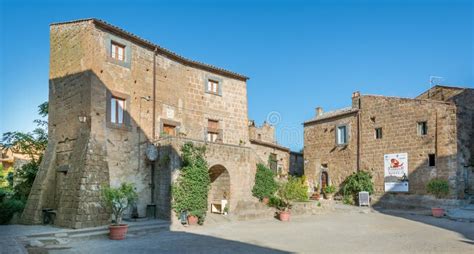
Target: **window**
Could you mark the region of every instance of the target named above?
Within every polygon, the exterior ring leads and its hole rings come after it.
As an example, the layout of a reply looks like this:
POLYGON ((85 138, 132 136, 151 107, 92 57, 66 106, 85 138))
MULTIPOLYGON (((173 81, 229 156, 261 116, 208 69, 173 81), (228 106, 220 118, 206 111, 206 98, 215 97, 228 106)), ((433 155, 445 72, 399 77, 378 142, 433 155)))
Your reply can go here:
POLYGON ((436 158, 435 154, 428 154, 428 158, 429 166, 432 167, 436 165, 436 158))
POLYGON ((417 127, 417 129, 418 135, 424 136, 422 135, 427 135, 428 131, 428 129, 427 122, 425 121, 421 122, 418 122, 417 127))
POLYGON ((208 142, 219 142, 221 141, 220 134, 219 125, 219 121, 215 120, 208 119, 207 138, 206 138, 208 142))
POLYGON ((376 128, 375 131, 375 138, 378 139, 382 139, 382 128, 376 128))
POLYGON ((345 125, 342 126, 338 126, 337 128, 336 135, 336 141, 338 145, 348 144, 348 137, 347 126, 345 125))
POLYGON ((219 94, 219 81, 214 80, 210 79, 209 79, 207 83, 207 90, 206 90, 208 93, 219 94))
POLYGON ((120 61, 125 61, 125 46, 122 45, 115 42, 112 42, 111 45, 111 57, 120 61))
POLYGON ((167 124, 163 124, 163 132, 162 134, 166 136, 176 136, 176 126, 174 125, 167 124))
POLYGON ((110 117, 111 115, 110 122, 119 125, 123 125, 124 123, 125 99, 115 97, 111 97, 110 104, 111 111, 110 117))
POLYGON ((276 173, 278 173, 277 162, 277 155, 274 153, 270 153, 269 158, 268 165, 270 169, 276 173))

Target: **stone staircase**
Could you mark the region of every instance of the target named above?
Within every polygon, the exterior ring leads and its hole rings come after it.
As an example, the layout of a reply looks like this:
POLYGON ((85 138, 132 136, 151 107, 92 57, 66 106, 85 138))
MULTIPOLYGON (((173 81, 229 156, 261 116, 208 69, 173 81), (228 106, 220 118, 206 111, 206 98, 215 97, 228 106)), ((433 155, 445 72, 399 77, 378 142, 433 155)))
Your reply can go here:
MULTIPOLYGON (((62 249, 68 249, 69 247, 68 242, 75 240, 81 240, 107 236, 109 232, 108 225, 98 227, 78 229, 59 229, 55 231, 44 233, 33 234, 18 238, 18 241, 28 248, 39 248, 47 250, 62 249)), ((129 226, 127 236, 136 235, 140 235, 148 233, 169 230, 170 222, 161 220, 142 220, 138 221, 125 221, 129 226)))

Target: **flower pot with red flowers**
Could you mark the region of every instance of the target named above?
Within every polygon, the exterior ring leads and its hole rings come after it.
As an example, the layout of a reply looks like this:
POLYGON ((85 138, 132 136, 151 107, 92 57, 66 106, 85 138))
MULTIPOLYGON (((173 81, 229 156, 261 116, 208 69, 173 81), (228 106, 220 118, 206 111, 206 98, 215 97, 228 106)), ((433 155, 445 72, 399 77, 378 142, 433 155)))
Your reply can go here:
POLYGON ((125 211, 138 197, 138 196, 133 185, 134 184, 122 183, 119 187, 115 188, 107 186, 102 188, 102 198, 106 207, 111 210, 114 218, 114 223, 109 226, 109 238, 113 240, 121 240, 125 239, 128 229, 128 225, 122 223, 122 216, 125 211))
MULTIPOLYGON (((447 180, 445 179, 440 178, 436 178, 429 181, 426 187, 428 193, 433 194, 436 198, 440 199, 446 197, 449 193, 449 184, 447 180)), ((444 208, 438 207, 432 207, 432 213, 433 217, 435 217, 439 218, 444 216, 445 212, 444 208)))
POLYGON ((199 220, 200 219, 196 216, 194 215, 190 215, 187 217, 188 225, 197 225, 199 220))

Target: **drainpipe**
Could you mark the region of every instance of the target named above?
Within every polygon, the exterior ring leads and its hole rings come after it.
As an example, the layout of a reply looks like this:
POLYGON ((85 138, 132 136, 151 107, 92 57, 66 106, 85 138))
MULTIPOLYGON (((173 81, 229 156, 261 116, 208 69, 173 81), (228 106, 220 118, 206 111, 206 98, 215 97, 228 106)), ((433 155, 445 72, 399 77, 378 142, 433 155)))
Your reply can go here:
POLYGON ((356 153, 357 153, 356 159, 357 163, 356 168, 358 173, 360 170, 361 158, 361 119, 360 121, 361 115, 361 103, 360 92, 357 91, 353 93, 352 98, 357 100, 355 105, 353 102, 353 106, 358 106, 356 107, 358 108, 357 117, 357 149, 356 153))
POLYGON ((152 118, 153 116, 152 125, 152 129, 153 127, 152 134, 152 140, 154 141, 156 138, 156 60, 157 48, 155 47, 153 55, 153 103, 152 118))

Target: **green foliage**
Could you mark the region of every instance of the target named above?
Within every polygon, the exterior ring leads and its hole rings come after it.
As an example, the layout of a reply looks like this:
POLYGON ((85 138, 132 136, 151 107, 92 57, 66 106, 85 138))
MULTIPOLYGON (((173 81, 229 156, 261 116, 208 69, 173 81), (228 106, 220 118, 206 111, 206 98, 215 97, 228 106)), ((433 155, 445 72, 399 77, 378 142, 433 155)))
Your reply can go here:
POLYGON ((13 214, 17 212, 20 213, 23 211, 25 204, 24 202, 20 200, 10 199, 5 199, 7 200, 3 200, 0 204, 0 224, 5 224, 9 222, 13 216, 13 214))
POLYGON ((26 201, 30 192, 37 173, 39 169, 40 165, 40 160, 31 160, 31 161, 23 165, 18 169, 16 171, 13 176, 15 180, 15 183, 13 187, 14 193, 14 198, 20 200, 26 201))
MULTIPOLYGON (((366 171, 360 171, 356 173, 354 173, 346 178, 342 185, 343 185, 342 189, 344 198, 345 197, 349 196, 352 198, 352 202, 355 202, 358 198, 358 193, 362 191, 366 191, 370 193, 371 195, 374 191, 374 185, 372 181, 372 177, 370 173, 366 171)), ((346 197, 347 201, 349 201, 348 197, 347 199, 346 197)))
POLYGON ((260 163, 258 164, 257 165, 257 169, 255 177, 255 183, 252 190, 253 196, 254 196, 261 200, 266 197, 269 198, 273 196, 277 190, 278 189, 278 185, 274 178, 275 176, 274 172, 261 163, 260 163))
POLYGON ((305 183, 305 179, 291 176, 289 176, 287 181, 281 184, 278 189, 277 196, 274 200, 270 199, 270 201, 278 210, 285 211, 291 209, 293 201, 308 201, 308 196, 307 187, 305 183))
POLYGON ((323 192, 329 194, 335 193, 336 191, 336 187, 333 185, 328 185, 324 187, 323 192))
POLYGON ((13 178, 12 178, 14 171, 13 167, 10 167, 5 169, 3 165, 4 164, 0 164, 0 189, 3 188, 8 188, 8 187, 13 185, 13 178))
POLYGON ((181 149, 182 152, 183 166, 180 171, 180 174, 176 182, 172 187, 173 207, 178 216, 184 211, 199 218, 199 223, 202 224, 205 218, 207 207, 208 192, 210 188, 210 178, 208 170, 208 165, 205 159, 205 146, 200 147, 194 146, 193 143, 188 142, 183 145, 181 149))
POLYGON ((447 180, 439 178, 436 178, 429 181, 426 187, 428 193, 432 194, 437 198, 441 198, 446 197, 449 193, 449 184, 447 180))
POLYGON ((342 202, 344 203, 342 204, 353 205, 355 204, 353 197, 351 195, 348 195, 344 196, 342 202))
POLYGON ((103 187, 101 192, 103 201, 106 207, 112 210, 115 218, 115 224, 117 225, 121 224, 122 216, 124 211, 137 200, 138 196, 136 192, 133 184, 126 183, 122 183, 119 187, 115 188, 107 186, 103 187))

